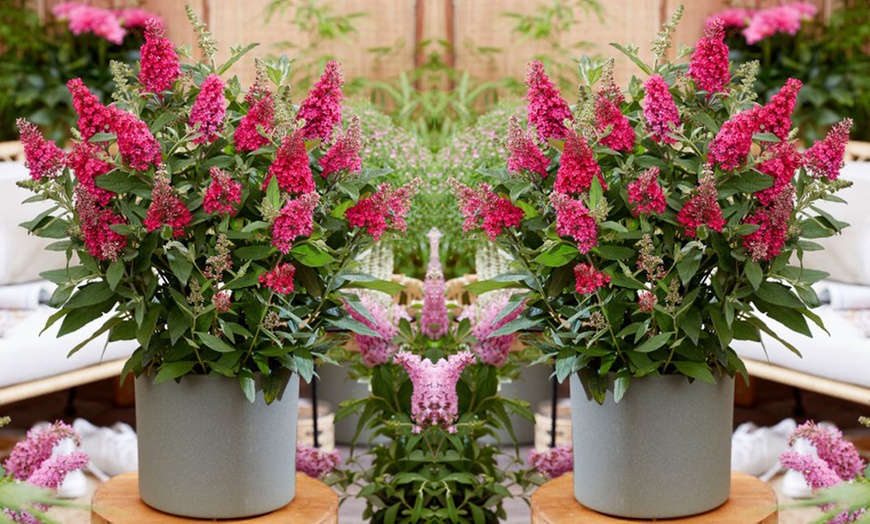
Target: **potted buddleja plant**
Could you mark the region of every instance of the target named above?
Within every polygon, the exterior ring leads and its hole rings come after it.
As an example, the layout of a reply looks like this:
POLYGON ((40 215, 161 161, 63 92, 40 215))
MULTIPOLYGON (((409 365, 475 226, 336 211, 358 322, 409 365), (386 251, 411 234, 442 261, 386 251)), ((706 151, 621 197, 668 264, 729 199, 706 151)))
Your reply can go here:
POLYGON ((204 60, 182 62, 157 21, 149 21, 137 71, 116 62, 113 66, 116 89, 113 105, 101 105, 78 78, 68 82, 78 117, 77 139, 68 153, 42 138, 31 123, 19 122, 32 180, 21 183, 38 194, 29 200, 49 200, 55 205, 23 226, 38 236, 58 239, 48 248, 67 252, 69 265, 42 275, 58 285, 49 303, 58 309, 48 324, 60 322, 59 336, 84 328, 114 340, 135 340, 138 345, 122 371, 136 376, 140 495, 147 504, 170 513, 194 517, 233 518, 264 513, 285 506, 295 495, 294 446, 299 378, 312 379, 314 357, 347 340, 347 330, 375 334, 346 313, 344 290, 353 287, 377 288, 388 284, 356 271, 358 254, 389 230, 402 230, 414 186, 392 188, 373 179, 377 173, 362 168, 359 120, 340 128, 342 77, 337 63, 329 62, 322 77, 299 106, 288 98, 289 59, 258 64, 256 82, 244 93, 237 78, 222 79, 228 69, 254 46, 234 47, 227 63, 215 64, 216 42, 188 7, 188 14, 198 33, 204 60))
MULTIPOLYGON (((336 421, 358 412, 359 418, 349 466, 325 479, 349 495, 365 499, 367 505, 362 517, 374 523, 466 523, 495 522, 508 518, 502 503, 506 498, 527 495, 532 486, 545 480, 520 466, 519 449, 515 444, 515 454, 505 453, 497 441, 498 431, 504 430, 513 437, 510 413, 534 420, 528 403, 499 395, 499 375, 502 367, 511 359, 509 352, 514 336, 487 338, 489 334, 513 317, 496 318, 501 306, 482 311, 472 306, 461 313, 450 315, 445 293, 445 282, 437 245, 442 233, 433 229, 428 235, 431 241, 430 261, 426 273, 424 301, 418 315, 411 316, 402 305, 385 306, 364 291, 361 299, 369 316, 354 309, 353 316, 379 333, 379 337, 356 334, 360 361, 366 368, 371 393, 368 397, 341 402, 336 421), (370 432, 368 449, 362 457, 354 456, 355 442, 363 431, 370 432)), ((506 296, 496 300, 502 306, 511 299, 506 296)))
POLYGON ((758 105, 753 90, 757 63, 731 71, 721 20, 712 20, 703 39, 673 62, 664 58, 680 10, 654 41, 654 63, 640 59, 636 48, 616 45, 642 72, 623 92, 613 81, 612 63, 601 64, 584 57, 579 63, 583 80, 578 103, 571 109, 548 79, 540 63, 532 62, 528 77, 528 129, 517 119, 512 120, 507 139, 510 156, 506 169, 487 172, 492 183, 473 188, 454 183, 468 230, 480 229, 513 256, 512 269, 484 285, 523 289, 525 306, 519 318, 492 334, 497 336, 521 330, 543 329, 543 337, 526 337, 554 360, 559 380, 571 378, 575 497, 589 509, 632 518, 668 518, 703 512, 722 504, 729 496, 733 377, 746 370, 731 345, 734 340, 761 341, 762 333, 798 351, 778 335, 779 325, 810 336, 808 322, 822 323, 810 309, 820 303, 810 284, 827 275, 801 266, 801 255, 821 247, 812 240, 836 234, 846 225, 814 205, 820 200, 843 201, 832 194, 850 184, 838 179, 851 121, 836 124, 825 139, 800 153, 790 119, 801 82, 791 78, 766 105, 758 105))

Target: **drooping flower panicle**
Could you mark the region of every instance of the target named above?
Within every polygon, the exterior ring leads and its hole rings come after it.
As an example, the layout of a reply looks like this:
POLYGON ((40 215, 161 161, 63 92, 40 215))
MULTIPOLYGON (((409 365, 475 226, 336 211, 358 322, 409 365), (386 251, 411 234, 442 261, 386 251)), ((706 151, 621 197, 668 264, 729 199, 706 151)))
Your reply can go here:
POLYGON ((488 302, 482 308, 475 304, 467 306, 457 320, 469 319, 472 325, 471 334, 478 340, 472 346, 472 350, 483 364, 500 367, 506 362, 510 349, 515 339, 515 334, 491 336, 498 329, 519 317, 523 309, 522 304, 517 304, 511 312, 499 319, 499 315, 505 306, 509 304, 511 292, 501 292, 498 297, 488 302))
POLYGON ((327 178, 333 174, 342 172, 349 173, 357 173, 362 167, 362 161, 360 154, 362 147, 362 131, 360 119, 354 114, 346 130, 339 132, 335 141, 324 156, 319 161, 322 168, 321 176, 327 178))
POLYGON ((26 165, 33 180, 39 180, 45 178, 53 178, 60 174, 64 165, 65 156, 62 150, 53 142, 46 140, 35 125, 19 117, 16 122, 25 153, 26 165))
POLYGON ((544 178, 548 175, 547 169, 550 163, 550 159, 546 157, 536 143, 531 131, 522 129, 518 117, 514 116, 510 120, 508 131, 507 146, 510 153, 508 160, 508 170, 515 172, 522 172, 527 171, 544 178))
POLYGON ((675 144, 677 140, 669 136, 680 124, 680 118, 679 113, 668 85, 660 75, 654 73, 644 84, 645 92, 643 112, 648 128, 656 142, 667 144, 675 144))
POLYGON ((729 49, 724 42, 725 33, 723 19, 714 17, 706 23, 705 36, 696 45, 691 57, 691 61, 687 76, 693 80, 698 88, 712 94, 722 92, 730 79, 729 49))
POLYGON ((694 238, 697 233, 697 228, 703 225, 715 231, 721 232, 725 224, 725 220, 718 199, 714 176, 709 174, 701 178, 698 187, 694 190, 693 195, 677 214, 676 219, 685 229, 684 234, 688 237, 694 238))
POLYGON ((832 181, 837 179, 842 168, 846 144, 849 139, 849 133, 852 126, 852 120, 848 118, 833 126, 824 139, 813 144, 804 155, 804 164, 808 172, 817 178, 821 177, 832 181))
POLYGON ((184 230, 193 218, 192 214, 170 185, 170 181, 165 175, 159 174, 155 178, 155 185, 152 191, 152 200, 143 223, 149 233, 165 225, 171 228, 174 237, 184 236, 184 230))
POLYGON ((360 304, 370 313, 375 322, 373 323, 354 308, 348 308, 351 317, 377 332, 379 337, 355 333, 354 337, 357 343, 362 361, 369 368, 387 363, 399 347, 392 341, 399 332, 397 325, 401 319, 412 320, 403 306, 395 305, 390 309, 388 309, 368 293, 358 293, 360 304))
POLYGON ((145 35, 145 42, 140 51, 141 57, 139 79, 145 91, 159 93, 170 89, 176 80, 182 76, 178 60, 178 56, 171 41, 165 37, 165 31, 161 22, 151 17, 146 23, 145 35))

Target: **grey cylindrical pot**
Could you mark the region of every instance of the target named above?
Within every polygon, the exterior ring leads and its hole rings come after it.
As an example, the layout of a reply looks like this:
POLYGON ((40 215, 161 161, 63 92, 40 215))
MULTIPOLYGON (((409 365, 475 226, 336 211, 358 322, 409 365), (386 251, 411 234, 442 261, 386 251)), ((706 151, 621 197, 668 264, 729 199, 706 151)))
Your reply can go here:
POLYGON ((730 462, 734 379, 724 376, 713 385, 696 380, 690 383, 686 377, 678 375, 633 379, 628 390, 619 403, 613 402, 612 384, 603 405, 598 405, 587 393, 579 376, 575 374, 571 379, 572 427, 574 458, 574 497, 586 507, 605 514, 630 518, 674 518, 697 514, 716 508, 728 499, 730 491, 730 462))
POLYGON ((135 386, 139 460, 139 497, 150 507, 175 515, 198 518, 239 518, 263 514, 280 508, 292 501, 295 495, 295 477, 296 439, 299 387, 298 374, 293 374, 277 399, 268 406, 259 390, 253 404, 244 396, 237 379, 187 375, 178 383, 170 381, 154 386, 150 377, 137 377, 135 386))

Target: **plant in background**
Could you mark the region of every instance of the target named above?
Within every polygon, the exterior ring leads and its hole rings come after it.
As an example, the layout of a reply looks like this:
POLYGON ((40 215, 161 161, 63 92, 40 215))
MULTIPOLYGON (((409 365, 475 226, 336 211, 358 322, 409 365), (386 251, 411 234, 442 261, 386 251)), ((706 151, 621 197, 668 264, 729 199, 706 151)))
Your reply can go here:
MULTIPOLYGON (((806 439, 816 451, 814 454, 802 454, 795 451, 786 451, 779 459, 784 467, 800 472, 810 486, 816 493, 814 497, 802 505, 818 505, 826 514, 817 521, 833 524, 841 524, 860 521, 870 506, 870 471, 853 444, 844 438, 839 429, 820 426, 808 421, 795 429, 790 438, 790 445, 798 439, 806 439)), ((862 416, 861 423, 870 428, 870 421, 862 416)))
POLYGON ((82 2, 64 2, 54 6, 51 18, 44 22, 22 0, 1 0, 0 5, 0 106, 0 140, 11 140, 17 138, 14 133, 14 120, 21 116, 40 126, 51 140, 66 140, 69 136, 69 129, 75 125, 76 118, 65 83, 68 78, 81 78, 102 102, 108 102, 114 86, 109 66, 110 62, 115 61, 131 65, 139 58, 138 48, 144 43, 144 21, 157 15, 136 7, 109 9, 94 7, 82 2))
POLYGON ((502 13, 516 22, 511 32, 519 36, 518 43, 523 43, 530 40, 544 46, 544 50, 533 58, 539 60, 556 81, 556 85, 564 92, 574 93, 577 87, 576 64, 576 57, 579 51, 592 47, 591 42, 579 41, 565 44, 565 35, 576 27, 581 16, 595 15, 599 23, 603 23, 603 8, 597 0, 550 0, 536 4, 531 13, 502 13))
POLYGON ((60 309, 48 322, 60 322, 61 337, 101 318, 103 323, 88 340, 107 332, 110 340, 135 339, 139 344, 122 373, 146 374, 158 383, 194 373, 235 377, 250 400, 254 397, 257 372, 268 402, 275 397, 287 372, 296 372, 309 381, 313 372, 312 358, 348 338, 334 329, 373 333, 345 312, 343 290, 353 287, 377 288, 387 284, 356 272, 357 257, 371 242, 391 231, 402 231, 414 184, 396 188, 373 181, 371 172, 359 167, 360 136, 358 123, 339 130, 342 82, 338 64, 332 63, 296 112, 289 99, 287 60, 258 65, 257 82, 243 95, 237 79, 222 80, 227 69, 252 47, 234 48, 230 60, 219 66, 213 61, 217 43, 188 9, 206 58, 200 63, 182 63, 156 21, 149 22, 139 72, 115 63, 116 103, 103 106, 78 78, 68 82, 78 116, 78 139, 68 155, 41 137, 31 123, 19 123, 32 180, 21 183, 37 193, 33 200, 50 200, 56 205, 24 225, 36 235, 59 240, 50 249, 66 251, 71 265, 42 275, 58 285, 49 303, 60 309))
POLYGON ((663 58, 678 14, 654 42, 655 64, 646 64, 631 50, 622 48, 646 76, 632 79, 625 94, 613 82, 611 65, 581 60, 581 73, 586 81, 580 101, 568 118, 532 108, 564 108, 539 63, 531 64, 529 130, 514 119, 509 135, 511 156, 507 169, 492 174, 492 183, 473 188, 454 183, 467 230, 482 230, 515 258, 511 272, 479 284, 477 289, 519 288, 527 306, 520 317, 496 331, 498 335, 537 328, 545 329, 545 338, 527 337, 555 361, 559 380, 579 371, 600 403, 604 398, 609 375, 615 379, 615 400, 621 399, 632 379, 649 375, 676 374, 715 383, 717 376, 745 371, 730 342, 735 339, 761 340, 762 332, 781 341, 770 319, 810 337, 807 320, 822 324, 810 308, 820 303, 810 285, 827 274, 790 264, 805 251, 820 248, 812 239, 831 236, 846 225, 813 205, 820 199, 839 201, 832 193, 850 184, 837 179, 851 122, 844 121, 802 155, 796 150, 790 119, 801 82, 790 79, 764 107, 754 103, 752 68, 742 67, 732 78, 720 22, 712 21, 688 62, 673 63, 663 58))
MULTIPOLYGON (((65 454, 53 454, 54 446, 64 439, 71 439, 78 442, 79 437, 72 427, 62 422, 55 422, 52 426, 35 428, 28 431, 26 438, 15 445, 0 470, 0 521, 9 521, 30 524, 38 524, 47 518, 44 512, 51 506, 66 503, 55 498, 52 493, 62 484, 68 473, 83 468, 88 464, 89 458, 87 454, 77 451, 65 454)), ((0 428, 9 422, 9 417, 1 417, 0 428)))
POLYGON ((307 44, 301 45, 288 41, 277 44, 279 48, 291 49, 295 57, 293 70, 290 75, 290 83, 297 92, 304 94, 317 80, 320 72, 325 66, 326 62, 337 58, 324 49, 324 44, 338 40, 350 43, 350 37, 358 31, 354 25, 356 19, 368 15, 363 12, 337 13, 329 3, 315 0, 271 0, 267 8, 266 21, 267 25, 275 15, 283 16, 290 8, 294 11, 291 23, 297 33, 307 35, 307 44))
MULTIPOLYGON (((390 314, 373 306, 369 327, 381 334, 381 340, 358 336, 362 361, 366 363, 372 394, 367 398, 343 402, 336 420, 361 411, 357 435, 365 428, 373 429, 373 442, 368 452, 371 461, 351 457, 350 464, 366 464, 365 468, 345 470, 343 478, 331 479, 345 488, 353 484, 362 488, 358 495, 368 501, 363 517, 377 523, 455 522, 492 522, 506 518, 502 504, 503 499, 513 496, 509 488, 517 484, 526 495, 530 484, 527 472, 507 467, 498 460, 503 453, 498 445, 481 441, 483 437, 496 437, 496 429, 507 428, 512 436, 509 411, 533 418, 527 404, 498 396, 500 369, 485 362, 479 345, 490 339, 475 339, 472 320, 451 321, 444 295, 444 283, 436 238, 433 242, 432 257, 427 272, 424 303, 415 326, 403 314, 390 314)), ((519 464, 519 458, 507 457, 513 466, 519 464)))
POLYGON ((847 0, 839 5, 825 20, 814 5, 806 2, 788 2, 764 9, 733 8, 713 15, 722 18, 725 24, 726 38, 735 67, 758 60, 760 67, 755 87, 764 100, 768 100, 789 77, 801 78, 804 84, 800 94, 794 116, 795 125, 800 128, 802 137, 807 143, 821 138, 830 126, 848 116, 855 121, 853 139, 870 141, 870 82, 865 73, 870 64, 867 45, 870 40, 870 5, 861 0, 847 0))

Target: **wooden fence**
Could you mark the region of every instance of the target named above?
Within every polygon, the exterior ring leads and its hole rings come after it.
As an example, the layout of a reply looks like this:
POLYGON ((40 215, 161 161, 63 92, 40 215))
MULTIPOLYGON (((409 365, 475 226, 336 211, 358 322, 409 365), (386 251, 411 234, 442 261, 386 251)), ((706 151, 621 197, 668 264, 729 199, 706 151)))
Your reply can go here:
MULTIPOLYGON (((322 51, 343 62, 346 78, 363 76, 375 80, 394 78, 401 71, 411 70, 426 57, 417 51, 421 42, 446 42, 452 51, 446 58, 448 63, 484 81, 509 77, 519 80, 523 78, 528 61, 538 54, 548 52, 547 44, 530 41, 519 42, 511 20, 504 12, 529 13, 545 0, 322 0, 338 12, 365 12, 366 16, 353 20, 358 32, 347 41, 340 40, 323 46, 322 51), (398 51, 386 57, 377 58, 370 48, 397 47, 398 51), (501 50, 489 56, 481 56, 473 51, 473 47, 495 48, 501 50)), ((599 0, 604 10, 602 22, 591 16, 583 17, 573 28, 561 35, 559 42, 563 47, 579 41, 588 41, 594 45, 588 52, 617 58, 616 79, 623 86, 637 68, 610 46, 610 42, 633 43, 640 47, 643 58, 650 58, 650 42, 681 2, 686 6, 684 16, 674 36, 672 53, 682 44, 691 45, 702 35, 704 20, 711 14, 727 6, 727 0, 599 0)), ((253 81, 253 57, 280 53, 279 42, 290 42, 300 47, 308 44, 308 35, 296 31, 291 23, 292 9, 266 24, 266 9, 270 0, 186 0, 207 24, 221 45, 220 58, 227 58, 231 44, 258 42, 262 44, 235 68, 243 86, 253 81)), ((168 36, 178 45, 189 45, 195 50, 195 38, 184 13, 184 0, 143 0, 143 7, 155 11, 166 19, 168 36)), ((827 15, 837 0, 811 0, 827 15)), ((778 0, 745 0, 744 4, 756 7, 777 4, 778 0)), ((36 5, 43 13, 60 0, 37 0, 36 5)), ((123 5, 125 0, 92 0, 93 4, 123 5)))

